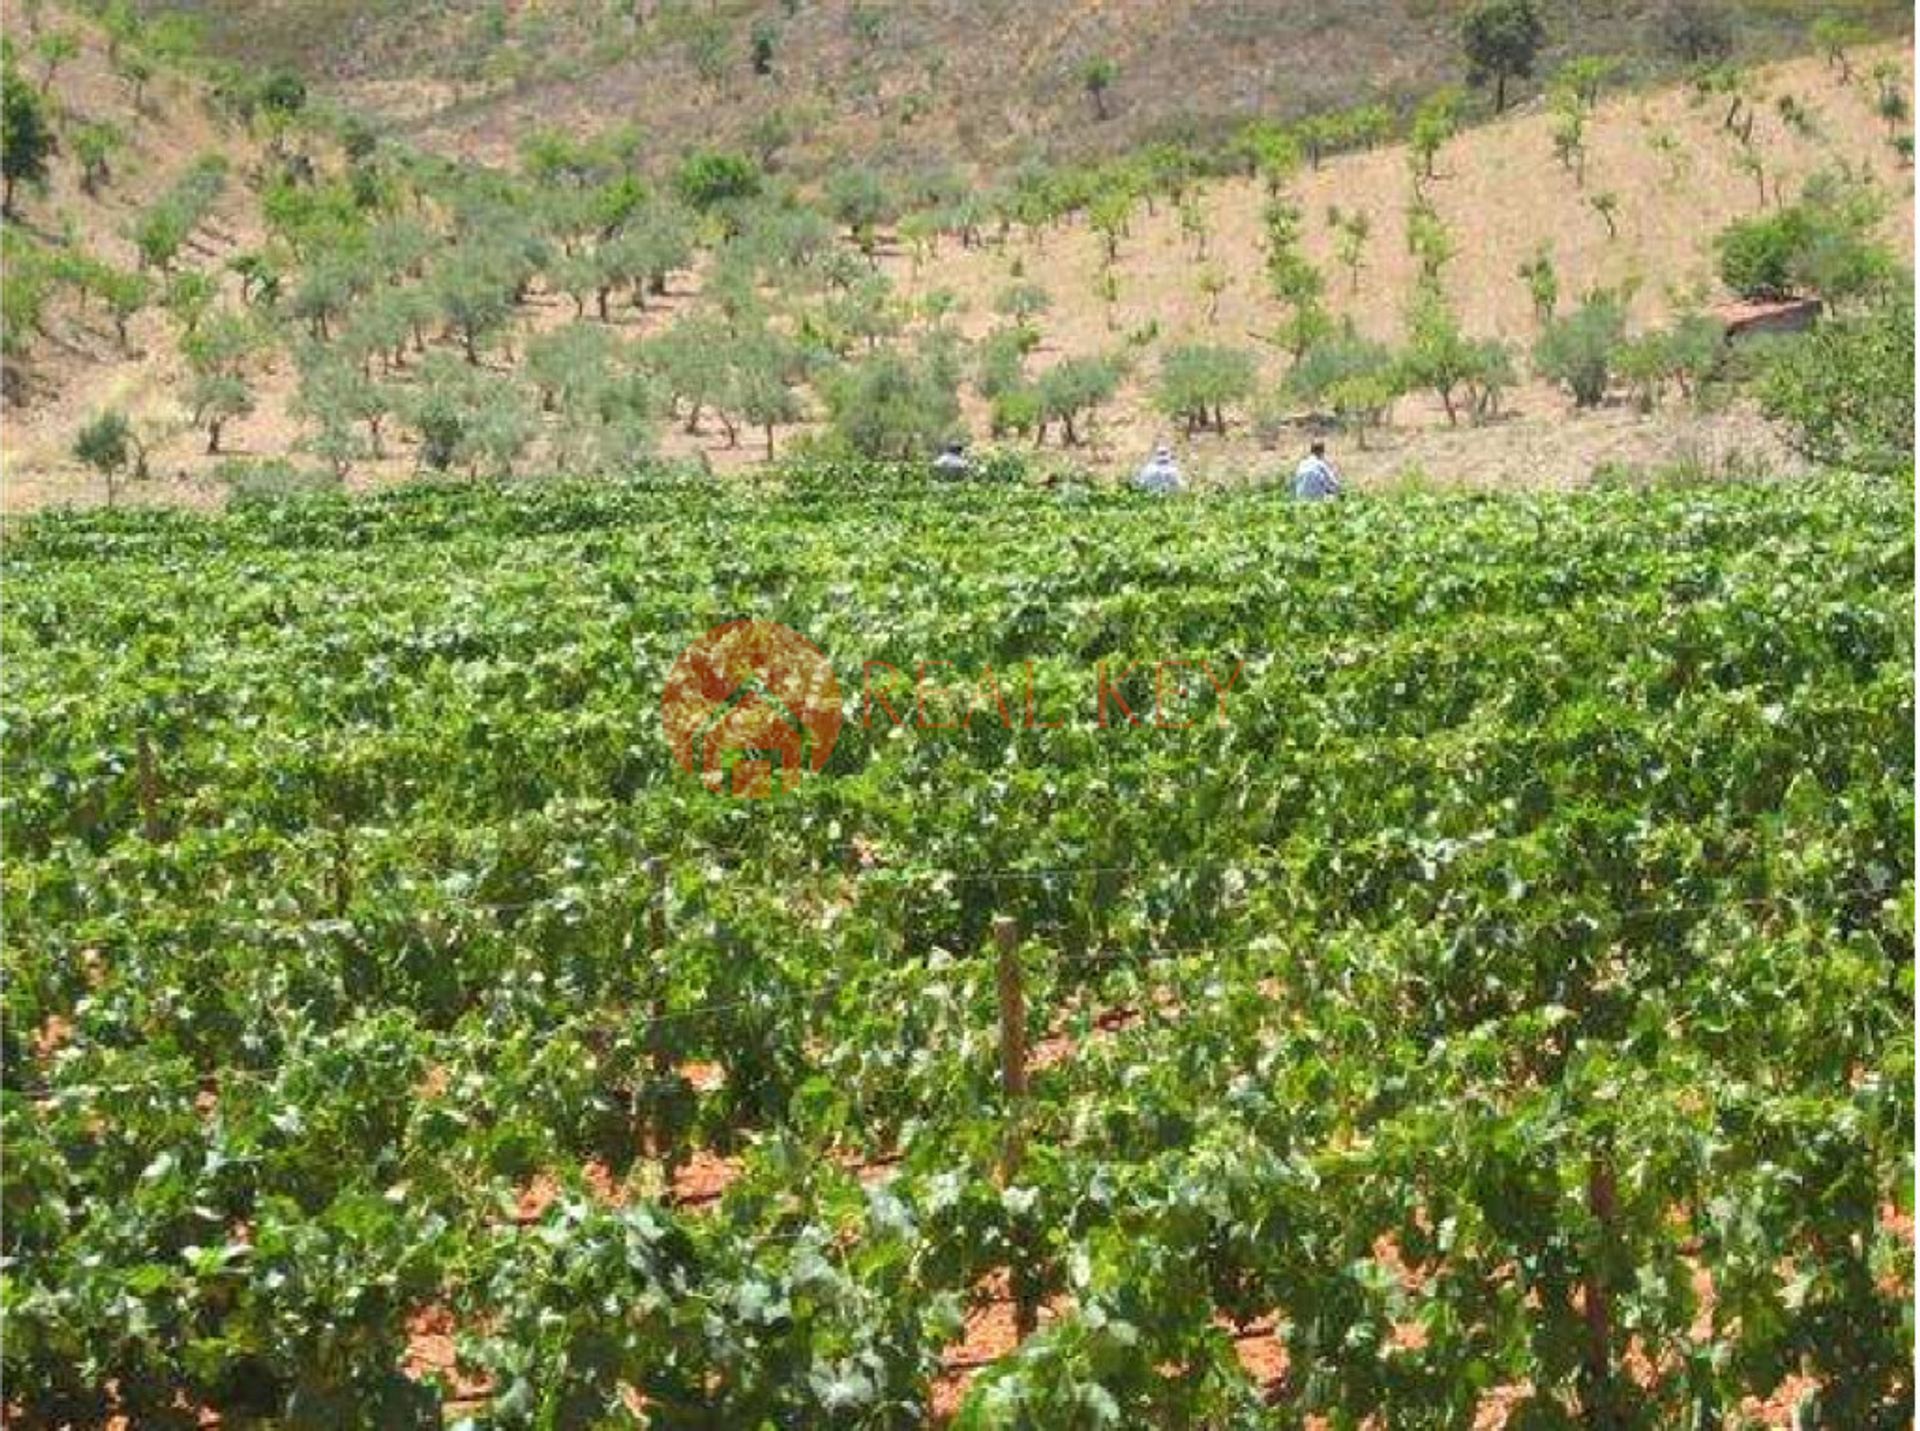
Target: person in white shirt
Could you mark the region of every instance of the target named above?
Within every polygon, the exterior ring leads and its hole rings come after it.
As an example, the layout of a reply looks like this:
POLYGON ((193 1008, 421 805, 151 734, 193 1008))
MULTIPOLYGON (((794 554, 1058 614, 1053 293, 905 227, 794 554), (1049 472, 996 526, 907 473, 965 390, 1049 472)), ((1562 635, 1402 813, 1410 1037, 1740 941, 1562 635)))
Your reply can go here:
POLYGON ((1150 460, 1138 471, 1133 480, 1136 490, 1161 495, 1169 495, 1182 491, 1183 483, 1181 474, 1169 447, 1163 444, 1158 446, 1150 460))
POLYGON ((952 481, 964 481, 972 475, 972 464, 966 453, 964 444, 956 440, 947 443, 941 452, 933 460, 932 466, 935 477, 952 481))
POLYGON ((1294 476, 1292 494, 1296 500, 1313 501, 1336 498, 1341 495, 1341 488, 1336 471, 1326 458, 1324 441, 1316 440, 1311 445, 1309 455, 1299 463, 1294 476))

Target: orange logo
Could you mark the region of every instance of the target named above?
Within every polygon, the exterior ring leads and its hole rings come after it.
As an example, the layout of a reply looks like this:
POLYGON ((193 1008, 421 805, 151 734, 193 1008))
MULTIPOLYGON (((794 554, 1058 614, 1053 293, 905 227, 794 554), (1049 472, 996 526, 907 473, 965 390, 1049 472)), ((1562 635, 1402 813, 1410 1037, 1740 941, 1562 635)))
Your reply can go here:
POLYGON ((741 620, 718 626, 685 649, 668 675, 662 703, 663 721, 676 762, 716 793, 756 799, 795 786, 807 771, 823 769, 842 726, 841 693, 831 665, 814 645, 787 627, 772 622, 741 620))

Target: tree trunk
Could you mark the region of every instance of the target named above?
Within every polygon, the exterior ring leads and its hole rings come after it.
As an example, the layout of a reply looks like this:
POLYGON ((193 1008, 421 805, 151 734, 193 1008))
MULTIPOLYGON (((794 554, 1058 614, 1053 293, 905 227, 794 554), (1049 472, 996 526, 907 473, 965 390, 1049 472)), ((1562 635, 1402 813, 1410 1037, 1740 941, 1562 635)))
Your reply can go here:
POLYGON ((1503 113, 1506 106, 1506 88, 1507 76, 1505 70, 1498 70, 1495 77, 1496 87, 1496 115, 1503 113))
POLYGON ((765 444, 765 457, 768 462, 773 462, 775 455, 774 423, 769 422, 764 424, 765 444))
POLYGON ((207 455, 218 455, 220 451, 220 441, 223 424, 223 419, 213 419, 208 422, 208 443, 206 449, 207 455))

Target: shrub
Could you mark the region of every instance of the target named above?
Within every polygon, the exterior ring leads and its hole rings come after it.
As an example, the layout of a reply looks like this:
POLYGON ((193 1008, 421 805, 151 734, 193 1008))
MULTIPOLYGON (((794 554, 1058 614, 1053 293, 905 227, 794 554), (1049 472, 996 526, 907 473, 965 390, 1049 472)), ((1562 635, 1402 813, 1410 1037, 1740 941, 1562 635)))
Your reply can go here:
POLYGON ((994 306, 997 313, 1021 323, 1045 313, 1051 306, 1051 296, 1043 286, 1029 282, 1011 284, 997 295, 994 306))
POLYGON ((1911 471, 1914 446, 1914 307, 1910 291, 1861 315, 1828 322, 1812 333, 1780 344, 1766 365, 1760 385, 1760 404, 1791 447, 1812 460, 1845 468, 1870 471, 1911 471))
POLYGON ((269 459, 229 459, 217 465, 213 479, 228 490, 230 502, 237 506, 275 502, 339 490, 339 476, 318 469, 298 468, 284 458, 269 459))
POLYGON ((762 190, 762 172, 752 159, 742 155, 715 151, 705 151, 691 156, 681 164, 674 177, 675 190, 684 202, 696 210, 707 211, 728 203, 738 202, 757 197, 762 190))
POLYGON ((1884 209, 1877 193, 1863 185, 1827 176, 1815 176, 1800 202, 1775 212, 1734 222, 1715 239, 1722 282, 1743 297, 1756 300, 1779 299, 1810 292, 1830 302, 1843 303, 1883 290, 1897 269, 1892 256, 1871 235, 1884 209))
POLYGON ((887 186, 873 170, 863 167, 839 170, 828 182, 826 196, 828 209, 836 219, 846 227, 863 253, 871 257, 877 246, 878 230, 897 215, 897 205, 887 186))
POLYGON ((827 384, 824 393, 835 436, 855 453, 865 457, 906 459, 925 455, 950 438, 959 425, 959 408, 951 373, 946 364, 924 355, 915 357, 895 352, 880 352, 846 368, 827 384))
POLYGON ((1427 288, 1417 295, 1408 317, 1409 344, 1399 363, 1404 387, 1429 389, 1441 399, 1450 425, 1458 422, 1457 394, 1464 384, 1474 375, 1482 356, 1479 347, 1465 337, 1453 312, 1438 292, 1427 288))
POLYGON ((401 409, 401 419, 419 435, 419 462, 434 471, 445 471, 462 464, 475 474, 484 463, 498 475, 508 475, 539 429, 523 383, 489 370, 473 368, 445 354, 434 354, 422 367, 417 381, 401 409))
POLYGON ((1625 315, 1621 303, 1609 294, 1592 294, 1571 314, 1548 323, 1535 345, 1533 359, 1537 374, 1566 388, 1580 407, 1596 406, 1604 400, 1610 385, 1616 353, 1624 334, 1625 315))
POLYGON ((1351 329, 1319 340, 1304 353, 1289 372, 1281 390, 1290 397, 1329 410, 1341 427, 1363 442, 1368 431, 1380 425, 1401 389, 1403 373, 1390 350, 1383 344, 1359 337, 1351 329))

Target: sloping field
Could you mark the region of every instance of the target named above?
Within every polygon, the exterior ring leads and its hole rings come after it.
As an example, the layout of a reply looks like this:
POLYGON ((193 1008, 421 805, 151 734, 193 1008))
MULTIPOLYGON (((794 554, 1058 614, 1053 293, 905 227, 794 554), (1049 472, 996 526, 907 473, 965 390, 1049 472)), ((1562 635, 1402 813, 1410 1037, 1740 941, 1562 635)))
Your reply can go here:
POLYGON ((1899 1427, 1912 1421, 1912 484, 1869 480, 1297 507, 1256 493, 1171 504, 1083 491, 923 488, 902 471, 787 470, 778 483, 436 488, 232 511, 40 516, 8 538, 4 1072, 8 1424, 168 1423, 201 1410, 301 1424, 435 1426, 450 1400, 494 1425, 919 1426, 939 1407, 967 1426, 1769 1424, 1899 1427), (815 643, 838 678, 840 729, 823 768, 767 801, 718 796, 672 762, 660 705, 683 647, 733 618, 780 622, 815 643), (1017 1307, 1046 1312, 1016 1351, 1017 1307))

